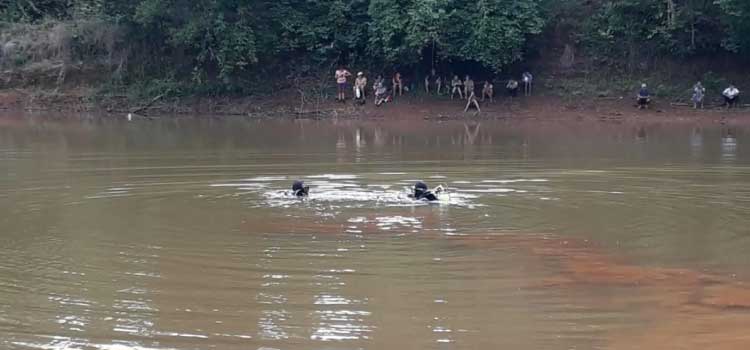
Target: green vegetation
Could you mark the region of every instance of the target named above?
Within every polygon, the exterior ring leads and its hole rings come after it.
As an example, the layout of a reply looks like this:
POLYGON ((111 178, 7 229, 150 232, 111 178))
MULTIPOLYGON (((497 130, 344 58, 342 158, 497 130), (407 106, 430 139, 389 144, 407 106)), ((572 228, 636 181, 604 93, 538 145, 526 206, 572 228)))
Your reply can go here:
POLYGON ((734 56, 738 61, 750 55, 750 0, 282 0, 0 0, 0 69, 15 72, 3 80, 33 84, 48 81, 59 84, 87 74, 96 78, 86 80, 112 90, 131 90, 143 95, 168 94, 216 94, 249 93, 267 90, 273 86, 330 72, 338 63, 385 72, 397 66, 404 71, 424 73, 435 66, 499 73, 508 71, 541 46, 563 45, 550 39, 552 33, 581 53, 573 66, 600 67, 628 72, 654 69, 655 62, 689 60, 718 54, 734 56), (42 78, 24 79, 33 73, 42 78))

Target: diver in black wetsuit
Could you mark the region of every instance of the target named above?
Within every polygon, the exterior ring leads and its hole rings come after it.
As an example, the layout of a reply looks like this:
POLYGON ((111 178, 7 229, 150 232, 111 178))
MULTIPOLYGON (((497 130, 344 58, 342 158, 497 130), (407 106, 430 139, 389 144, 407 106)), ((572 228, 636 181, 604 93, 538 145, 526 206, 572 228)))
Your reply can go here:
POLYGON ((304 197, 308 196, 309 192, 309 186, 304 186, 304 181, 299 180, 295 180, 292 186, 292 194, 297 197, 304 197))
POLYGON ((435 201, 438 200, 437 194, 441 193, 443 191, 443 187, 439 186, 434 189, 434 192, 429 190, 426 184, 421 181, 417 181, 414 187, 414 194, 409 197, 419 200, 435 201))

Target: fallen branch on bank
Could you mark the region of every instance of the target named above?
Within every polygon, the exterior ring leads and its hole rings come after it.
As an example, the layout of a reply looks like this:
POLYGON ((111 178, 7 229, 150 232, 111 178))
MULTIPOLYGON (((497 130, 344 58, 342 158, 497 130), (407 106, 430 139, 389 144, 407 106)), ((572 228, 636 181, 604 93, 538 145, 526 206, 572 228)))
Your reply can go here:
POLYGON ((130 111, 130 113, 135 114, 137 114, 142 111, 146 110, 152 106, 155 103, 164 97, 164 93, 155 97, 146 104, 130 111))

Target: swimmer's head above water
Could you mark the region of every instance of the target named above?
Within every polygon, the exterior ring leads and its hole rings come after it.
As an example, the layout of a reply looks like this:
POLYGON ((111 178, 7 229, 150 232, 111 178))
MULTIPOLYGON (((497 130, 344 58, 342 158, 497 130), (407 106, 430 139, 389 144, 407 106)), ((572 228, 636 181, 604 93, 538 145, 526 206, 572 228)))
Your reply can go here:
POLYGON ((424 199, 429 201, 433 201, 438 200, 437 194, 441 193, 445 189, 441 186, 437 186, 433 191, 430 191, 425 183, 421 181, 417 181, 414 186, 413 198, 419 200, 424 199))
POLYGON ((429 193, 427 185, 423 182, 421 181, 417 181, 414 186, 414 195, 413 193, 414 198, 419 199, 424 196, 428 191, 429 193))
POLYGON ((308 196, 309 192, 309 186, 304 186, 304 181, 299 180, 295 180, 292 186, 292 194, 298 197, 303 197, 308 196))

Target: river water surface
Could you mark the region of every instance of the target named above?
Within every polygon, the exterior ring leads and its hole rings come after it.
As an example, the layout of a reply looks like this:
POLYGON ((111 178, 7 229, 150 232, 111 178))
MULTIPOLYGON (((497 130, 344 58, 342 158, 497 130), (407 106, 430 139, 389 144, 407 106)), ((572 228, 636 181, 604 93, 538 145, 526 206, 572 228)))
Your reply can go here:
POLYGON ((126 121, 54 121, 44 118, 2 118, 0 130, 0 300, 0 347, 7 349, 532 349, 750 349, 750 130, 720 126, 481 122, 269 121, 171 119, 126 121), (414 203, 405 194, 417 179, 449 188, 438 204, 414 203), (286 196, 293 179, 304 179, 313 193, 306 201, 286 196))

